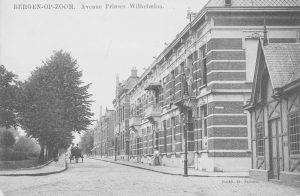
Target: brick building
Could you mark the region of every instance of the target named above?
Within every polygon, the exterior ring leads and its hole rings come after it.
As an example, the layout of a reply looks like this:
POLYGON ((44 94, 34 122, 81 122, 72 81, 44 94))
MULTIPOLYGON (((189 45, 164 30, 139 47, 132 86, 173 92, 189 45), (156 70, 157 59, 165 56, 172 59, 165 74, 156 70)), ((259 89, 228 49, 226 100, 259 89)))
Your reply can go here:
POLYGON ((197 169, 207 171, 247 171, 251 166, 251 153, 248 124, 249 118, 242 107, 250 97, 259 40, 264 34, 264 25, 267 25, 268 39, 270 43, 284 42, 289 43, 299 41, 300 8, 296 0, 271 1, 267 0, 210 0, 207 4, 164 50, 140 77, 135 79, 131 87, 117 83, 117 94, 114 104, 117 111, 117 128, 114 133, 119 133, 123 154, 128 154, 131 161, 149 162, 155 148, 158 148, 162 159, 162 164, 181 167, 183 163, 184 152, 185 146, 188 151, 188 165, 193 166, 197 169), (186 137, 188 141, 186 147, 184 141, 186 137), (123 147, 125 142, 126 153, 123 147))
POLYGON ((250 176, 255 178, 267 180, 272 179, 280 180, 290 184, 294 184, 299 186, 300 182, 300 43, 281 44, 259 45, 258 53, 251 100, 246 108, 251 114, 250 122, 251 132, 252 166, 250 172, 250 176))
POLYGON ((105 113, 104 115, 100 115, 100 117, 94 130, 94 148, 93 150, 95 155, 104 156, 110 156, 110 157, 114 155, 114 126, 115 114, 114 110, 110 110, 106 108, 105 113))
POLYGON ((137 72, 137 71, 134 67, 131 71, 131 75, 124 81, 120 82, 118 77, 117 76, 116 83, 116 91, 115 98, 113 101, 114 108, 115 112, 115 119, 114 130, 116 154, 117 157, 128 160, 129 156, 129 112, 130 110, 129 97, 127 93, 136 83, 139 78, 138 79, 137 72))

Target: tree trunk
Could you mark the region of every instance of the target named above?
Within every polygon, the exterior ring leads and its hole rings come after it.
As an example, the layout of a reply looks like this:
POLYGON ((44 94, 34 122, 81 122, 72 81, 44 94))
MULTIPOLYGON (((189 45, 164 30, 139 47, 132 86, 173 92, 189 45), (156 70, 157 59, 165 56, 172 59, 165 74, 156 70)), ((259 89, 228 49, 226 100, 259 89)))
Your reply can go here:
POLYGON ((39 158, 39 162, 44 162, 45 158, 44 160, 45 156, 44 158, 45 149, 45 145, 42 144, 40 145, 41 147, 39 158))

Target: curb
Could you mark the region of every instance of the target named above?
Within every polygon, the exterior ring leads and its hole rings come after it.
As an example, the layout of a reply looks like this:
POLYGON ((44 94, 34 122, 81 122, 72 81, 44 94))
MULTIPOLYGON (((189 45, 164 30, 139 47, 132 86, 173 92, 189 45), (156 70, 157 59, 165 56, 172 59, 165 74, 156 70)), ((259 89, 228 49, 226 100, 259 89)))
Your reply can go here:
MULTIPOLYGON (((12 176, 16 177, 17 176, 44 176, 48 175, 61 173, 67 170, 68 168, 67 162, 65 160, 65 167, 61 170, 51 172, 37 173, 20 174, 0 174, 0 176, 8 176, 6 177, 12 176)), ((52 161, 49 163, 47 163, 47 165, 51 163, 52 161)), ((43 167, 46 166, 45 164, 43 167)))
POLYGON ((41 165, 39 165, 34 167, 24 168, 20 168, 16 170, 25 170, 38 169, 42 168, 48 165, 52 162, 54 161, 52 160, 51 160, 47 162, 41 165))
POLYGON ((249 178, 249 176, 218 176, 202 175, 196 175, 194 174, 186 176, 183 174, 173 173, 160 171, 148 168, 132 165, 124 163, 120 163, 120 162, 106 160, 94 158, 88 158, 91 159, 107 162, 121 165, 122 165, 135 168, 151 171, 163 174, 171 175, 175 176, 192 177, 217 177, 221 178, 219 177, 230 178, 249 178))

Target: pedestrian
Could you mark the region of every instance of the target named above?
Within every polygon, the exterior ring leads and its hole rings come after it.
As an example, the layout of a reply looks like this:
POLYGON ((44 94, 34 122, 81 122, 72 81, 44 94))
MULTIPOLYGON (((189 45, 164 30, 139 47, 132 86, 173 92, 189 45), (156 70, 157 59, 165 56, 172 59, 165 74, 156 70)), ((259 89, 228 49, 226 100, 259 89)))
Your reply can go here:
POLYGON ((160 165, 159 155, 159 151, 157 146, 154 151, 154 165, 160 165))

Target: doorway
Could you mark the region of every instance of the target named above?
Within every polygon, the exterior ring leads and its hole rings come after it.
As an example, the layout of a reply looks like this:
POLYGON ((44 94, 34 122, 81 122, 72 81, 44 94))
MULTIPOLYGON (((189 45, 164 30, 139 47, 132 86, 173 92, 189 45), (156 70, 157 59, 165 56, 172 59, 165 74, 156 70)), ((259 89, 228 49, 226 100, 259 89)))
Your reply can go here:
POLYGON ((270 173, 269 178, 272 179, 279 179, 280 175, 279 177, 280 172, 283 168, 282 165, 283 161, 282 156, 282 140, 280 136, 281 134, 281 125, 280 118, 276 118, 276 119, 269 120, 268 126, 269 130, 269 145, 270 165, 270 173))

